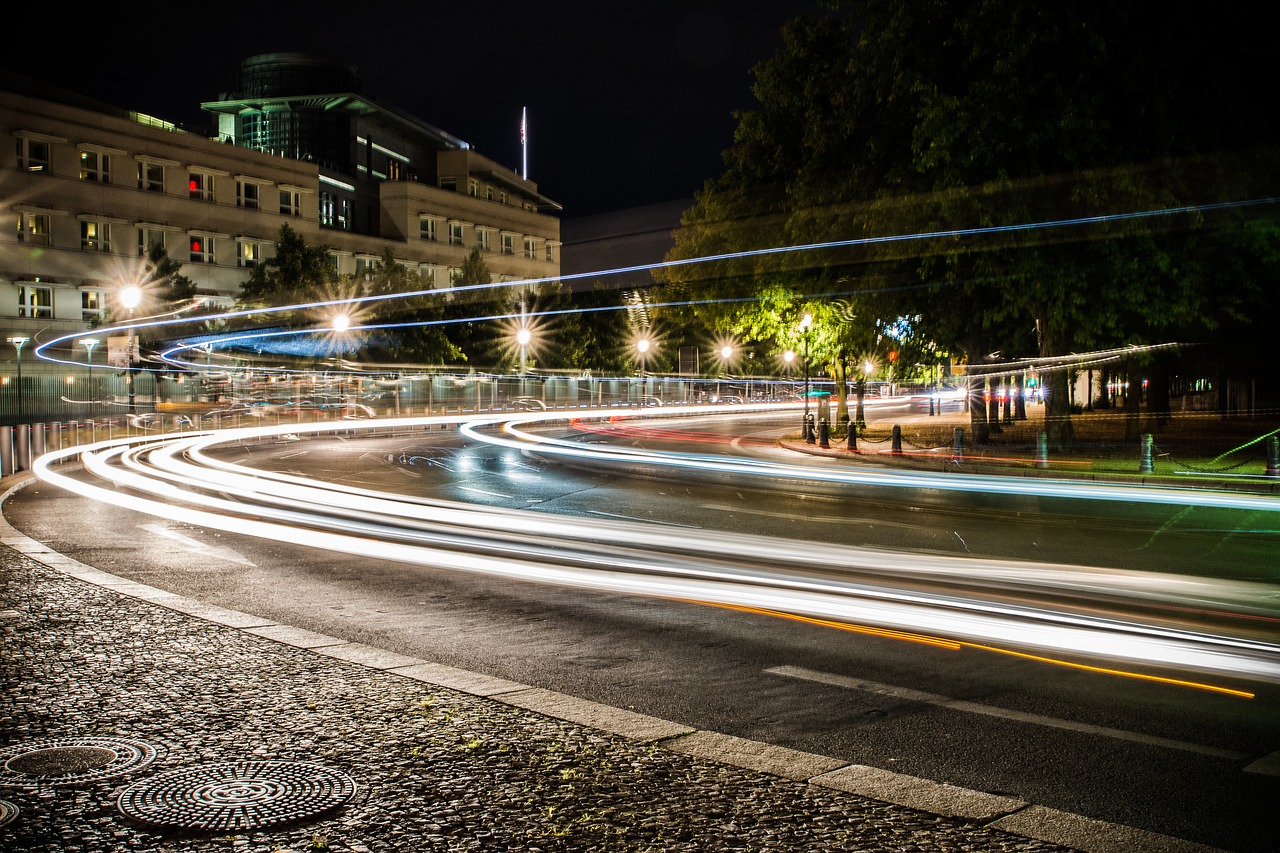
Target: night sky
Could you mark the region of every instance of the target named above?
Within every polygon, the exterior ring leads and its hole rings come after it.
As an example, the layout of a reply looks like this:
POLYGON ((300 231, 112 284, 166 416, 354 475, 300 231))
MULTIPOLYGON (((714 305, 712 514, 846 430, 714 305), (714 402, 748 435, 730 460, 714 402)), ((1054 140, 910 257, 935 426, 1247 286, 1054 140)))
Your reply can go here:
POLYGON ((195 7, 139 7, 130 13, 76 14, 76 20, 58 21, 52 8, 28 3, 6 14, 8 37, 0 66, 118 106, 201 128, 212 123, 198 105, 234 88, 240 61, 253 54, 292 51, 317 53, 357 65, 365 95, 408 112, 460 138, 501 165, 520 170, 519 122, 522 107, 529 115, 528 169, 541 192, 562 204, 567 219, 689 197, 722 168, 720 153, 732 143, 733 111, 753 108, 750 68, 779 49, 781 24, 800 14, 825 14, 816 0, 778 0, 756 5, 733 0, 647 0, 643 3, 561 0, 536 5, 495 0, 485 3, 370 2, 350 4, 226 3, 195 7))

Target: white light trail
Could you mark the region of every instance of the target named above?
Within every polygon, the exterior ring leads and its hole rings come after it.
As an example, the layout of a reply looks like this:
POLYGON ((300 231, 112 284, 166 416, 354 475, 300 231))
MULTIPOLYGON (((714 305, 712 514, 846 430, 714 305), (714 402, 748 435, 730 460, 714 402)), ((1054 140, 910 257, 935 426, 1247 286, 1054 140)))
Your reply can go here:
MULTIPOLYGON (((516 416, 406 418, 356 422, 295 424, 111 441, 44 454, 32 467, 42 480, 90 498, 174 521, 377 559, 607 592, 686 600, 939 635, 976 644, 1004 644, 1049 653, 1280 682, 1280 645, 1254 638, 1197 632, 1124 618, 1112 618, 929 588, 930 581, 1021 591, 1089 590, 1093 601, 1187 602, 1241 612, 1273 590, 1260 585, 1012 561, 913 554, 600 518, 575 518, 415 498, 262 470, 216 458, 211 451, 223 445, 330 432, 393 431, 459 423, 467 437, 530 451, 587 456, 610 463, 660 464, 774 478, 922 488, 969 488, 992 491, 1000 479, 836 471, 757 460, 665 453, 548 440, 506 423, 506 436, 490 430, 516 416), (79 456, 93 482, 61 472, 58 463, 79 456), (832 578, 833 565, 849 574, 832 578)), ((1044 487, 1057 496, 1102 498, 1102 486, 1051 482, 1044 487)), ((1220 493, 1167 489, 1163 501, 1217 499, 1220 493)), ((567 419, 563 413, 520 414, 521 424, 567 419)), ((1120 489, 1118 500, 1138 500, 1146 490, 1120 489)), ((606 419, 615 411, 579 412, 576 417, 606 419)), ((1010 493, 1028 494, 1031 480, 1010 493)), ((1277 509, 1274 501, 1253 508, 1277 509)))

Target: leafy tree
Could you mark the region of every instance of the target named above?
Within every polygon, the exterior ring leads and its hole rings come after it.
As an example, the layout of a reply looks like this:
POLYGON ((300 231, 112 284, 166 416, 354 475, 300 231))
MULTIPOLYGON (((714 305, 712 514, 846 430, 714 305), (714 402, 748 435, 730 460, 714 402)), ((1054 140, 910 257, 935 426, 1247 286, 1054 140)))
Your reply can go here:
MULTIPOLYGON (((1047 6, 1017 0, 901 2, 893 0, 836 1, 837 16, 787 24, 780 52, 754 70, 759 109, 741 115, 724 174, 708 182, 685 217, 671 261, 716 255, 716 262, 669 268, 666 284, 716 301, 701 309, 708 327, 741 328, 766 325, 771 296, 748 308, 733 301, 787 287, 811 302, 845 297, 855 304, 862 339, 908 315, 918 336, 980 364, 987 355, 1061 356, 1084 349, 1156 343, 1174 334, 1218 323, 1223 247, 1248 242, 1226 236, 1247 224, 1249 214, 1209 208, 1137 218, 1131 214, 1276 196, 1277 172, 1274 146, 1258 157, 1223 158, 1222 148, 1273 144, 1250 97, 1265 78, 1265 41, 1250 33, 1228 41, 1221 17, 1179 3, 1157 15, 1072 0, 1047 6), (793 245, 839 244, 781 256, 763 251, 788 241, 793 245)), ((1072 440, 1064 371, 1048 374, 1046 426, 1055 445, 1072 440)), ((834 371, 840 349, 825 353, 834 371)))
POLYGON ((396 261, 388 247, 376 265, 366 288, 370 296, 385 297, 370 303, 364 325, 393 325, 399 327, 380 331, 371 341, 369 352, 372 359, 410 364, 430 364, 453 363, 462 358, 462 352, 449 338, 442 323, 445 316, 444 304, 447 297, 445 292, 427 292, 427 283, 421 275, 396 261))
POLYGON ((513 308, 510 293, 504 288, 488 287, 492 282, 492 275, 479 248, 474 246, 452 281, 454 291, 443 312, 447 324, 446 335, 462 360, 479 365, 498 365, 503 357, 500 344, 500 319, 510 314, 513 308))
POLYGON ((248 279, 242 283, 238 300, 241 307, 271 307, 292 305, 311 301, 338 282, 338 273, 331 259, 328 247, 323 245, 309 246, 301 236, 286 224, 281 226, 276 243, 274 256, 253 267, 248 279))

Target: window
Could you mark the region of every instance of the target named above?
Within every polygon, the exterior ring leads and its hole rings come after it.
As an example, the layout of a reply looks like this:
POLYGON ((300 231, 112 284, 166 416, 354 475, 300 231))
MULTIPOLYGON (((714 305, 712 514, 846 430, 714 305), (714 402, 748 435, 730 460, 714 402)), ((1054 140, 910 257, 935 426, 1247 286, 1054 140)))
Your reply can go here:
POLYGON ((422 281, 426 288, 433 289, 437 286, 437 266, 429 265, 424 264, 420 266, 420 273, 422 281))
POLYGON ((350 201, 346 198, 327 191, 321 191, 319 204, 320 222, 322 226, 344 230, 349 230, 350 224, 350 201))
POLYGON ((486 186, 486 200, 493 201, 495 196, 494 189, 490 186, 486 186))
POLYGON ((190 171, 188 189, 190 198, 212 202, 215 201, 214 190, 214 176, 205 172, 190 171))
POLYGON ((514 255, 515 235, 513 234, 504 234, 501 235, 501 253, 507 255, 514 255))
POLYGON ((110 154, 89 150, 80 150, 80 166, 79 179, 85 181, 110 183, 110 154))
POLYGON ((89 321, 96 318, 100 319, 103 315, 102 304, 103 306, 103 295, 102 291, 96 290, 81 290, 82 314, 82 320, 89 321))
POLYGON ((145 161, 138 161, 138 188, 151 192, 164 192, 165 166, 160 163, 145 161))
POLYGON ((479 197, 479 182, 475 179, 470 179, 468 185, 469 189, 468 190, 470 196, 475 197, 479 197))
POLYGON ((253 182, 242 180, 237 180, 237 206, 248 209, 259 209, 260 205, 260 189, 258 184, 253 182))
POLYGON ((52 288, 39 286, 20 285, 18 289, 18 316, 23 317, 52 319, 53 315, 52 288))
POLYGON ((424 216, 420 216, 420 238, 424 240, 434 241, 438 241, 437 228, 438 219, 436 217, 424 216))
POLYGON ((534 238, 530 237, 524 237, 524 257, 531 259, 536 259, 536 242, 534 238))
POLYGON ((82 220, 80 224, 81 228, 81 249, 87 251, 110 252, 110 223, 94 220, 82 220))
POLYGON ((50 165, 50 144, 46 141, 20 136, 17 140, 17 156, 19 169, 31 172, 48 172, 50 165))
POLYGON ((49 214, 21 212, 18 217, 18 240, 37 246, 51 246, 51 222, 49 214))
POLYGON ((449 241, 451 245, 463 245, 463 230, 464 224, 460 222, 449 222, 449 241))
POLYGON ((280 203, 280 213, 284 215, 295 216, 300 216, 301 212, 300 202, 301 194, 297 191, 286 189, 281 189, 279 193, 280 203))
POLYGON ((137 229, 138 241, 138 257, 145 257, 149 255, 152 245, 164 249, 166 245, 165 230, 153 226, 145 225, 138 225, 137 229))
POLYGON ((371 255, 357 255, 355 259, 355 274, 357 278, 362 278, 367 281, 371 278, 375 271, 378 260, 377 256, 371 255))
POLYGON ((457 191, 457 182, 455 177, 441 177, 439 180, 439 187, 444 190, 453 191, 457 191))
POLYGON ((475 232, 476 234, 476 246, 483 251, 491 251, 490 233, 490 229, 478 227, 475 232))
POLYGON ((242 241, 237 241, 237 263, 239 267, 246 268, 252 268, 258 265, 262 260, 262 244, 255 241, 242 241))
POLYGON ((555 258, 554 253, 554 245, 552 242, 548 241, 545 246, 545 258, 547 262, 554 262, 555 258))
POLYGON ((214 263, 215 237, 203 235, 191 235, 189 241, 190 261, 194 263, 205 263, 210 264, 214 263))

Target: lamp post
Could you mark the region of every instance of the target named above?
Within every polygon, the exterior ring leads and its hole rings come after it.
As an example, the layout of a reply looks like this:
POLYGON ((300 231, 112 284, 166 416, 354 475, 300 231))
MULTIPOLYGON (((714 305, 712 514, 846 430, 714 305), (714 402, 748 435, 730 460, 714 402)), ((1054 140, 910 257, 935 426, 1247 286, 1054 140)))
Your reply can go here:
POLYGON ((717 403, 721 400, 720 388, 721 378, 719 374, 723 374, 733 354, 733 347, 727 344, 720 347, 719 353, 721 364, 721 368, 717 377, 717 384, 716 391, 717 403))
POLYGON ((804 379, 804 408, 802 428, 802 433, 806 441, 812 440, 809 428, 809 393, 810 389, 809 378, 809 353, 810 331, 813 324, 812 314, 807 312, 801 317, 800 328, 804 333, 805 348, 803 361, 804 379))
POLYGON ((101 341, 97 338, 90 337, 81 339, 78 342, 87 349, 86 377, 86 383, 91 385, 92 371, 92 354, 93 350, 101 341))
POLYGON ((28 336, 12 336, 7 338, 8 342, 15 346, 17 361, 18 403, 18 419, 20 423, 24 419, 23 402, 23 388, 21 366, 21 355, 23 346, 30 340, 28 336))
POLYGON ((128 329, 127 346, 128 351, 126 380, 128 389, 128 410, 131 416, 134 412, 135 400, 134 363, 134 331, 132 325, 134 311, 141 299, 141 289, 135 285, 130 285, 121 290, 119 297, 121 303, 129 312, 130 325, 128 329))

